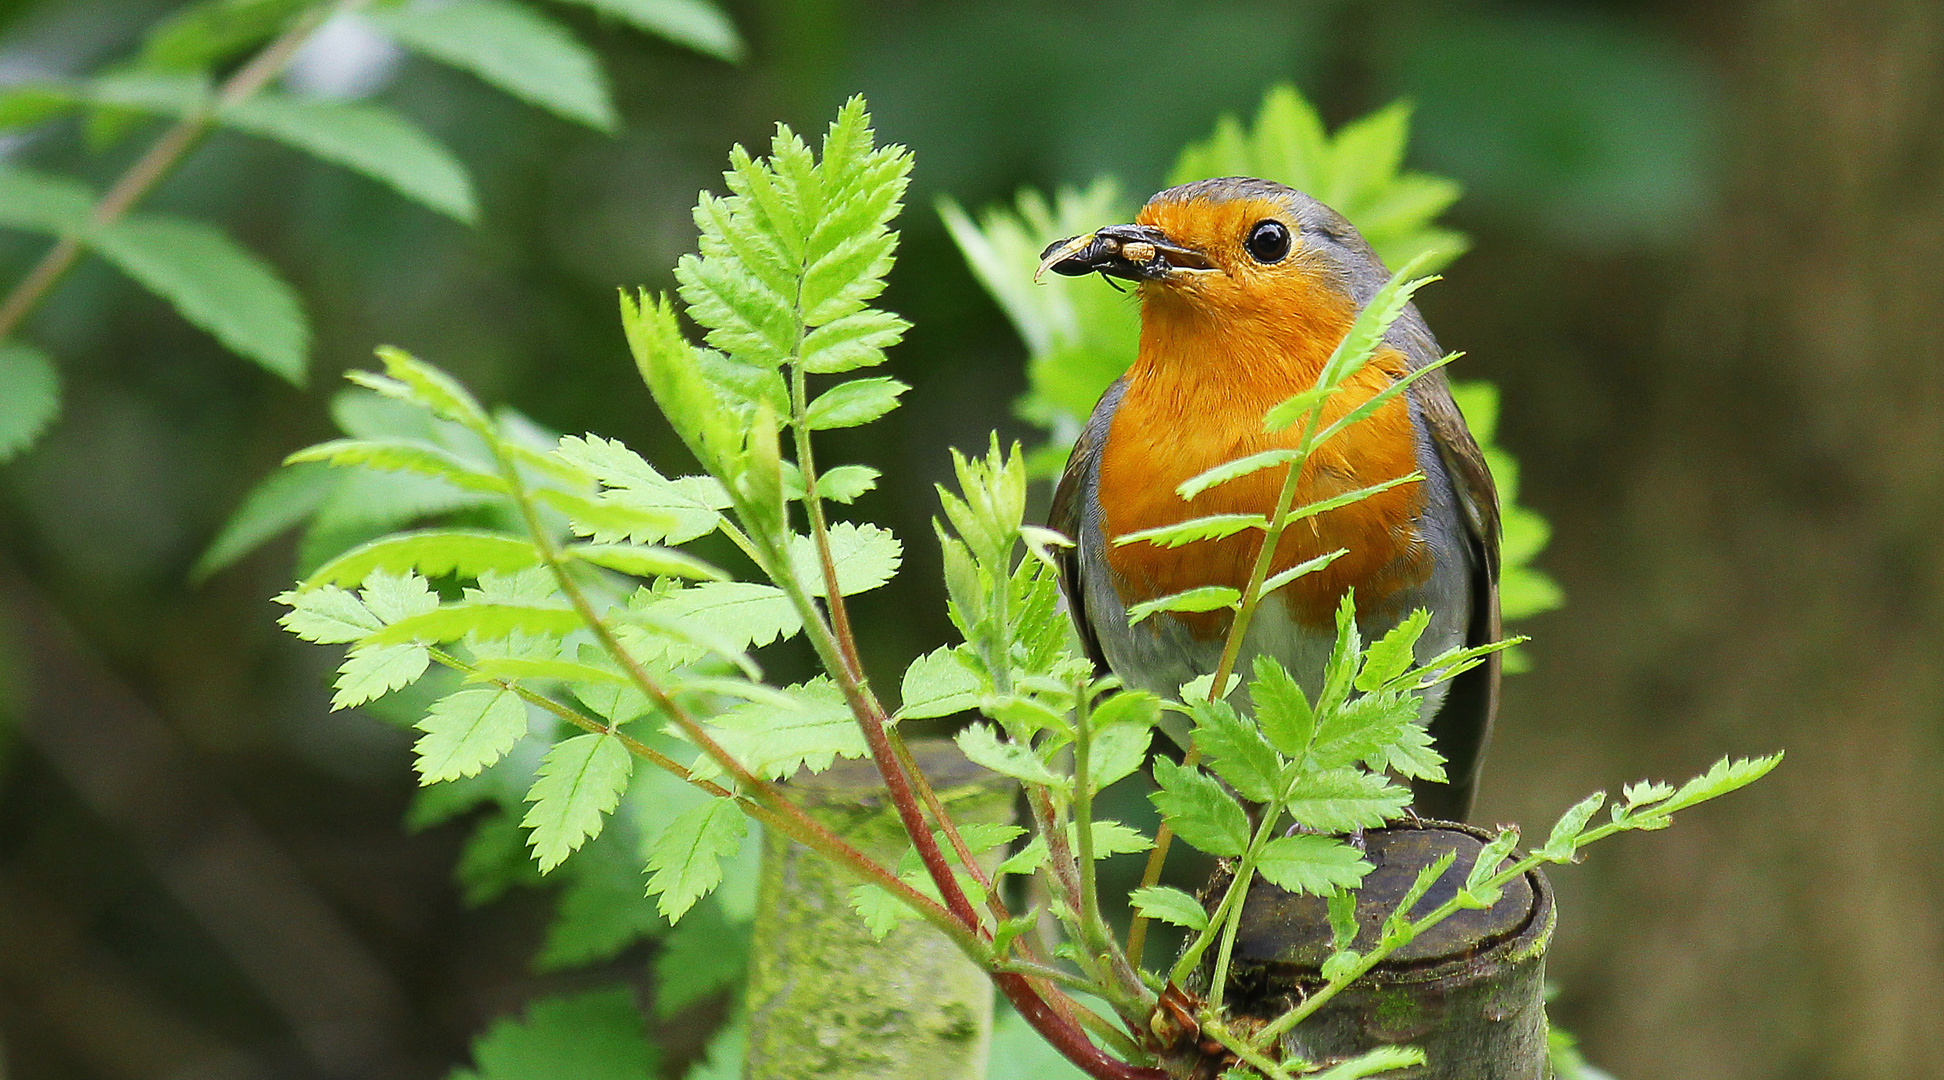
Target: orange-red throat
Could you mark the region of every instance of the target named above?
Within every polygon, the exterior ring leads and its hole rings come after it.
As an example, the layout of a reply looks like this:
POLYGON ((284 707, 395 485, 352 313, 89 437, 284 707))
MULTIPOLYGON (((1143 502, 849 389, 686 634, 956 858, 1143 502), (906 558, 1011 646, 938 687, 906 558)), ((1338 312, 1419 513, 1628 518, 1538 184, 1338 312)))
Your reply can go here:
MULTIPOLYGON (((1103 447, 1098 489, 1116 589, 1128 605, 1204 585, 1245 586, 1262 534, 1256 530, 1170 549, 1144 543, 1112 546, 1111 537, 1210 514, 1271 513, 1287 468, 1266 469, 1182 500, 1174 491, 1180 483, 1216 465, 1268 448, 1295 446, 1302 428, 1264 434, 1261 418, 1276 403, 1310 387, 1355 317, 1352 303, 1325 263, 1297 249, 1274 266, 1256 265, 1240 248, 1251 223, 1275 215, 1276 206, 1262 199, 1152 203, 1137 219, 1212 257, 1219 268, 1141 285, 1142 327, 1138 353, 1103 447)), ((1305 624, 1328 627, 1341 594, 1353 586, 1364 611, 1427 576, 1430 568, 1414 524, 1422 504, 1421 484, 1408 484, 1292 525, 1280 541, 1271 573, 1341 547, 1349 554, 1284 588, 1290 615, 1305 624)), ((1410 410, 1401 396, 1317 449, 1298 482, 1297 505, 1402 476, 1417 468, 1410 410)), ((1403 357, 1394 350, 1383 349, 1325 405, 1325 425, 1408 373, 1403 357)), ((1196 636, 1211 637, 1227 632, 1228 611, 1183 617, 1196 636)))

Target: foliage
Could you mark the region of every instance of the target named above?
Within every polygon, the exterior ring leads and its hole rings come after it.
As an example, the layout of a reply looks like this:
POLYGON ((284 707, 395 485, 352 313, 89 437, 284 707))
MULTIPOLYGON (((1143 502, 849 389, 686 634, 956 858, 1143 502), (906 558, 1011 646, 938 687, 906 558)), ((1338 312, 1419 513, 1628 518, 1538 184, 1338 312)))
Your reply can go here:
MULTIPOLYGON (((976 276, 999 304, 1028 348, 1028 390, 1017 403, 1019 414, 1049 430, 1050 440, 1030 457, 1034 475, 1056 475, 1094 404, 1136 355, 1138 309, 1098 280, 1055 277, 1036 284, 1032 275, 1047 240, 1089 232, 1104 223, 1131 220, 1138 205, 1126 199, 1117 180, 1104 176, 1082 191, 1062 190, 1051 197, 1030 189, 1021 192, 1012 208, 990 207, 975 221, 950 198, 940 200, 939 211, 976 276)), ((1452 180, 1400 169, 1409 130, 1409 108, 1398 102, 1327 134, 1313 108, 1290 86, 1269 90, 1251 127, 1225 116, 1206 140, 1183 148, 1169 176, 1170 185, 1221 176, 1255 176, 1282 182, 1312 195, 1348 217, 1388 266, 1417 265, 1422 272, 1436 271, 1463 253, 1469 241, 1434 221, 1460 194, 1452 180)), ((1501 606, 1506 620, 1521 619, 1557 607, 1564 601, 1556 582, 1531 564, 1550 538, 1546 520, 1517 502, 1517 463, 1494 442, 1499 399, 1492 384, 1474 381, 1454 384, 1455 396, 1492 469, 1503 506, 1501 606)))
MULTIPOLYGON (((105 195, 69 178, 10 164, 0 167, 0 228, 47 234, 75 247, 57 247, 7 296, 0 327, 0 461, 27 448, 58 411, 58 382, 45 352, 8 339, 81 249, 93 252, 172 305, 185 320, 207 331, 231 351, 301 386, 309 363, 310 328, 297 292, 269 264, 212 225, 172 215, 129 212, 132 205, 181 160, 196 136, 211 125, 271 140, 369 177, 427 208, 467 225, 477 220, 477 201, 466 165, 422 127, 388 105, 318 100, 268 86, 308 38, 330 18, 360 18, 411 52, 461 70, 564 119, 612 132, 618 122, 598 57, 555 20, 522 0, 463 0, 452 4, 405 0, 196 0, 151 27, 136 55, 88 78, 21 82, 0 91, 0 132, 26 132, 79 113, 84 140, 97 152, 121 140, 149 116, 174 122, 105 195)), ((743 48, 734 28, 708 0, 575 0, 652 34, 723 59, 738 59, 743 48)), ((285 480, 272 497, 292 521, 314 509, 316 488, 285 480)))
MULTIPOLYGON (((1168 699, 1116 687, 1071 647, 1047 548, 1066 540, 1025 523, 1028 469, 1017 447, 954 457, 955 487, 939 491, 948 614, 963 640, 914 659, 901 678, 904 711, 886 710, 857 659, 845 598, 883 585, 902 564, 902 542, 880 525, 832 520, 831 487, 852 497, 876 475, 853 465, 819 468, 814 432, 875 419, 896 406, 898 383, 856 372, 880 363, 906 323, 874 306, 893 258, 910 155, 875 143, 861 99, 843 107, 817 150, 780 125, 766 159, 735 149, 723 194, 701 196, 699 251, 678 265, 680 296, 708 344, 691 344, 668 297, 623 294, 622 322, 644 383, 705 474, 670 478, 620 444, 597 436, 550 438, 511 413, 492 414, 442 371, 398 350, 379 350, 384 371, 352 373, 363 393, 343 400, 397 422, 292 454, 293 468, 411 479, 468 510, 469 526, 395 531, 320 557, 303 582, 281 596, 284 626, 307 641, 348 646, 333 705, 402 699, 419 732, 420 821, 487 805, 461 870, 477 899, 545 874, 567 882, 540 963, 553 968, 603 961, 643 937, 663 937, 659 1010, 677 1009, 734 979, 720 946, 746 918, 750 818, 844 864, 862 880, 850 897, 862 921, 880 935, 900 918, 921 918, 964 948, 1058 1050, 1095 1076, 1160 1063, 1179 1073, 1198 1050, 1152 1040, 1159 991, 1212 964, 1200 1031, 1264 1076, 1363 1077, 1422 1059, 1397 1048, 1312 1071, 1275 1061, 1274 1037, 1417 934, 1463 907, 1486 905, 1511 876, 1619 831, 1666 827, 1673 813, 1752 781, 1778 760, 1724 763, 1683 787, 1632 785, 1606 824, 1589 827, 1599 796, 1570 810, 1539 851, 1514 859, 1517 830, 1502 833, 1451 902, 1421 920, 1394 915, 1377 949, 1332 956, 1325 991, 1248 1037, 1226 1027, 1222 993, 1246 886, 1257 873, 1288 890, 1343 897, 1370 867, 1339 834, 1399 819, 1409 795, 1392 777, 1439 779, 1443 765, 1419 723, 1420 695, 1508 642, 1415 659, 1423 612, 1372 643, 1359 640, 1352 596, 1339 609, 1335 646, 1315 694, 1271 658, 1253 661, 1245 711, 1229 700, 1241 640, 1262 597, 1342 552, 1272 576, 1268 568, 1281 531, 1346 499, 1297 506, 1295 477, 1314 448, 1407 388, 1408 379, 1327 424, 1324 405, 1366 362, 1412 292, 1426 284, 1415 259, 1369 303, 1310 388, 1274 409, 1269 420, 1300 432, 1294 450, 1223 465, 1182 485, 1184 493, 1272 467, 1286 474, 1275 510, 1242 526, 1264 536, 1245 590, 1161 599, 1155 611, 1233 609, 1222 667, 1168 699), (988 876, 974 857, 1015 843, 1020 828, 927 823, 917 806, 929 783, 897 764, 898 720, 969 707, 981 715, 957 735, 965 755, 1024 787, 1032 834, 988 876), (1157 864, 1170 835, 1231 863, 1231 883, 1210 907, 1150 880, 1128 898, 1136 913, 1186 926, 1189 945, 1168 971, 1151 971, 1111 933, 1096 875, 1100 859, 1152 850, 1157 864), (772 780, 865 755, 916 790, 893 796, 912 843, 902 860, 881 866, 791 808, 772 780), (1192 720, 1194 750, 1181 762, 1153 759, 1157 836, 1096 815, 1101 793, 1141 771, 1164 712, 1192 720), (752 649, 799 636, 816 652, 824 674, 787 687, 765 679, 752 649), (1086 1015, 1104 1050, 1042 997, 1082 987, 1113 1017, 1086 1015), (1014 916, 996 879, 1030 877, 1044 908, 1014 916), (679 548, 713 536, 734 561, 679 548), (1038 940, 1043 915, 1060 938, 1038 940)), ((542 1004, 489 1032, 474 1048, 480 1077, 571 1068, 559 1029, 579 1024, 622 1047, 604 1068, 644 1069, 611 990, 542 1004)), ((269 497, 222 542, 231 550, 302 514, 302 499, 269 497)), ((1187 543, 1212 533, 1196 521, 1118 543, 1187 543)))

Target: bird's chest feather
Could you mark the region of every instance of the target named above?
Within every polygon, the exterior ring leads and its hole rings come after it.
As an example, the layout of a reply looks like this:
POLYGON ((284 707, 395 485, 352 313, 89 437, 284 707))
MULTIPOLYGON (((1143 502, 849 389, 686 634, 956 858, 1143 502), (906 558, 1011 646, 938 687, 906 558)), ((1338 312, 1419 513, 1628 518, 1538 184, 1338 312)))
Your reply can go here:
MULTIPOLYGON (((1212 467, 1263 450, 1297 445, 1303 424, 1272 434, 1262 431, 1262 417, 1270 407, 1309 386, 1341 333, 1309 343, 1255 350, 1144 328, 1141 357, 1131 371, 1102 451, 1098 489, 1115 588, 1126 605, 1205 585, 1245 588, 1262 535, 1259 530, 1168 548, 1142 542, 1112 546, 1114 536, 1216 514, 1271 514, 1287 474, 1287 466, 1262 470, 1182 500, 1174 490, 1182 482, 1212 467)), ((1431 564, 1416 522, 1423 505, 1422 483, 1411 483, 1289 525, 1277 547, 1270 573, 1341 548, 1348 551, 1328 567, 1293 581, 1279 593, 1289 617, 1297 623, 1326 628, 1344 591, 1355 587, 1360 611, 1369 612, 1395 592, 1426 580, 1431 564)), ((1294 505, 1298 506, 1402 476, 1418 468, 1410 411, 1401 395, 1317 449, 1299 477, 1294 505)), ((1407 373, 1403 356, 1385 348, 1326 404, 1321 424, 1329 424, 1407 373)), ((1228 630, 1229 611, 1178 616, 1198 639, 1219 636, 1228 630)))

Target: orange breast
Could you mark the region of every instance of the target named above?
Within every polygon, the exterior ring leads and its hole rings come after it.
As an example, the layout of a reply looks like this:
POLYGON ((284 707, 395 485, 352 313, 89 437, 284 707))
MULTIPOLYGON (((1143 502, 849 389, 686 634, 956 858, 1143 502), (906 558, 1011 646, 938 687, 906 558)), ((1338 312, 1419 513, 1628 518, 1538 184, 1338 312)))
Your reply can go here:
MULTIPOLYGON (((1276 435, 1264 434, 1260 420, 1271 406, 1310 386, 1353 317, 1347 303, 1318 289, 1316 295, 1287 297, 1247 321, 1213 317, 1161 289, 1145 290, 1140 350, 1103 448, 1098 491, 1108 538, 1215 513, 1270 514, 1287 474, 1287 466, 1259 471, 1183 501, 1174 491, 1181 482, 1219 464, 1272 447, 1293 447, 1301 437, 1300 424, 1276 435)), ((1293 618, 1327 628, 1344 590, 1354 587, 1363 609, 1429 576, 1428 554, 1411 523, 1422 507, 1422 484, 1408 484, 1291 525, 1279 543, 1270 573, 1342 547, 1349 551, 1324 570, 1295 580, 1281 594, 1293 618)), ((1120 597, 1129 604, 1208 584, 1244 588, 1263 533, 1251 531, 1170 549, 1142 542, 1110 548, 1108 559, 1120 597)), ((1417 469, 1408 408, 1400 397, 1320 447, 1299 476, 1296 506, 1394 478, 1417 469)), ((1356 407, 1406 373, 1404 357, 1386 347, 1325 406, 1324 424, 1356 407)), ((1179 617, 1203 639, 1225 633, 1232 615, 1225 611, 1179 617)))

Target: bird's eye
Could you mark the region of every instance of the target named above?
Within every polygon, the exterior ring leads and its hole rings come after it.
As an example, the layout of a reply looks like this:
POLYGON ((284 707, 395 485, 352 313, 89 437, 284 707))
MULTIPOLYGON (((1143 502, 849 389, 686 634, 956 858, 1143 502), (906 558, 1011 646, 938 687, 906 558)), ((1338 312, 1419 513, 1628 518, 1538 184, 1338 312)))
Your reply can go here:
POLYGON ((1258 263, 1271 264, 1278 262, 1288 254, 1291 246, 1291 236, 1287 227, 1278 220, 1268 219, 1259 222, 1253 226, 1245 244, 1247 251, 1258 263))

